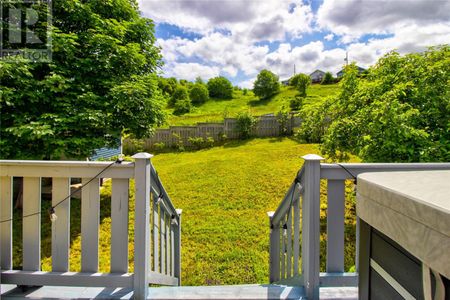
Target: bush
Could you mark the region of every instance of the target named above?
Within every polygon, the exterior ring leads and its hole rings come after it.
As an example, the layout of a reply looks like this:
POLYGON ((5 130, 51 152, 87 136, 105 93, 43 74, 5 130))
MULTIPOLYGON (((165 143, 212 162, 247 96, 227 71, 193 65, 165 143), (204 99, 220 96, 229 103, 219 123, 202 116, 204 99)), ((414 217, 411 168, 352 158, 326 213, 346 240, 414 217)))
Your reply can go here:
POLYGON ((291 111, 299 111, 302 107, 303 106, 303 102, 304 98, 297 95, 293 98, 290 99, 290 107, 291 111))
POLYGON ((450 46, 439 46, 420 53, 413 53, 402 56, 396 52, 390 52, 380 59, 368 72, 366 78, 359 78, 357 67, 353 64, 348 66, 340 83, 342 89, 339 95, 321 105, 316 111, 322 115, 313 119, 312 114, 305 114, 309 119, 303 119, 306 130, 310 132, 318 127, 324 128, 321 148, 323 153, 332 159, 341 160, 351 154, 357 155, 366 162, 407 162, 450 161, 450 133, 449 129, 450 101, 450 88, 448 84, 450 77, 450 46))
POLYGON ((248 89, 246 88, 243 89, 243 94, 244 96, 248 94, 248 89))
POLYGON ((258 120, 254 117, 248 112, 242 112, 237 115, 237 130, 241 139, 246 139, 250 137, 253 129, 255 128, 257 121, 258 120))
POLYGON ((290 118, 289 112, 286 110, 284 106, 283 106, 281 110, 277 113, 277 120, 280 126, 280 133, 282 136, 286 136, 290 133, 289 130, 288 125, 290 118))
POLYGON ((190 112, 192 107, 190 99, 189 98, 187 99, 177 100, 177 101, 174 106, 174 112, 172 112, 176 115, 181 115, 190 112))
POLYGON ((175 88, 175 89, 168 103, 169 107, 174 107, 177 102, 181 100, 188 100, 189 98, 189 96, 187 88, 183 86, 179 85, 175 88))
POLYGON ((191 149, 198 150, 206 148, 210 148, 214 146, 214 139, 211 137, 205 137, 207 138, 199 137, 189 137, 188 139, 190 146, 191 149))
POLYGON ((209 92, 209 96, 213 98, 231 99, 232 97, 233 87, 230 81, 224 77, 221 76, 219 77, 212 78, 208 81, 207 86, 209 92))
POLYGON ((332 73, 330 72, 326 72, 322 80, 321 84, 323 85, 327 84, 331 84, 334 83, 334 79, 332 73))
POLYGON ((189 93, 192 104, 197 105, 203 104, 204 103, 209 99, 207 87, 204 84, 200 83, 195 83, 189 93))
POLYGON ((258 75, 256 81, 255 79, 253 91, 255 95, 259 97, 261 99, 265 99, 279 92, 280 87, 279 80, 278 76, 268 70, 262 70, 258 75))
POLYGON ((311 78, 307 74, 303 74, 301 73, 296 75, 290 79, 290 85, 294 86, 299 92, 301 97, 306 97, 307 94, 306 93, 307 88, 311 83, 311 78))

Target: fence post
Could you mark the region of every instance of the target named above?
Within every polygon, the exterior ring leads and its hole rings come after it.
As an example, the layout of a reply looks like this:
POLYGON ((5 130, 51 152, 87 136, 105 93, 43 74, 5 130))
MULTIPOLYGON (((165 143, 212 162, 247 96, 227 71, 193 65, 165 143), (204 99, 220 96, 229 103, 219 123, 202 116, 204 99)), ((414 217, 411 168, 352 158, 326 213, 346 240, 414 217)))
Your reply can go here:
POLYGON ((134 250, 134 280, 133 284, 134 292, 134 299, 146 299, 148 295, 148 287, 149 281, 148 279, 150 253, 149 248, 150 244, 149 237, 149 230, 150 226, 149 222, 150 206, 150 159, 153 155, 146 153, 138 153, 133 156, 135 160, 135 225, 134 250))
POLYGON ((267 213, 269 218, 270 232, 270 244, 269 251, 270 259, 269 282, 272 283, 280 280, 280 231, 279 224, 273 224, 272 221, 274 213, 273 211, 267 213))
POLYGON ((181 209, 177 209, 176 211, 178 215, 178 224, 176 230, 175 228, 174 245, 174 276, 179 279, 178 280, 178 285, 181 286, 181 227, 182 215, 182 211, 181 209))
POLYGON ((310 154, 302 157, 305 161, 305 182, 303 204, 302 249, 302 272, 304 280, 304 285, 308 299, 319 299, 319 287, 320 265, 320 162, 323 158, 317 155, 310 154))

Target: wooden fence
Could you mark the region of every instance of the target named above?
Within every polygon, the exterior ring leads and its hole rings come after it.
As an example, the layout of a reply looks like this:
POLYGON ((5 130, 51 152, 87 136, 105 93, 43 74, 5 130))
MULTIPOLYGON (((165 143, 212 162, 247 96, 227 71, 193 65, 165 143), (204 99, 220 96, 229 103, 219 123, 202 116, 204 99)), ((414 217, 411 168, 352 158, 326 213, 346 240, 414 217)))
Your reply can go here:
MULTIPOLYGON (((151 149, 156 143, 162 143, 167 147, 175 146, 181 140, 184 145, 190 146, 189 138, 206 138, 210 137, 217 141, 219 141, 226 137, 226 139, 238 139, 240 134, 238 130, 237 122, 237 118, 225 118, 223 122, 219 123, 197 123, 197 125, 189 126, 171 126, 167 129, 157 129, 154 136, 144 141, 144 149, 151 149)), ((252 136, 261 137, 275 137, 283 135, 283 126, 276 115, 271 114, 257 117, 257 122, 252 132, 252 136)), ((294 127, 298 127, 301 122, 300 118, 293 113, 290 113, 285 127, 288 134, 292 134, 294 127)), ((129 141, 125 140, 124 142, 126 145, 129 141)))

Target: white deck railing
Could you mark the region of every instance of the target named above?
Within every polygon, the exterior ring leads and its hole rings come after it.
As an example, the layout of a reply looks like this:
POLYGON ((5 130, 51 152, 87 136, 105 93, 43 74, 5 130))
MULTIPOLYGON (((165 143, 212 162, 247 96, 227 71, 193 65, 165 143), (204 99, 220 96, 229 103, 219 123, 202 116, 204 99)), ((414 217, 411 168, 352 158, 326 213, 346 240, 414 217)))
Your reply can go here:
POLYGON ((175 209, 150 161, 151 155, 146 153, 139 153, 133 156, 135 162, 110 163, 106 162, 56 161, 22 161, 0 160, 0 223, 0 233, 1 283, 23 285, 52 285, 96 287, 126 287, 134 289, 134 299, 146 299, 149 284, 174 285, 181 285, 181 210, 175 209), (110 273, 98 273, 99 265, 100 182, 100 178, 112 178, 111 211, 111 250, 110 273), (82 185, 81 198, 81 272, 69 272, 70 232, 70 178, 81 178, 82 185), (41 179, 52 177, 52 205, 57 218, 51 225, 51 244, 52 270, 48 272, 41 272, 41 215, 48 211, 41 211, 41 179), (13 270, 13 237, 12 230, 16 221, 13 216, 13 177, 23 177, 23 192, 22 225, 23 231, 22 270, 13 270), (134 241, 134 273, 128 273, 129 211, 129 199, 130 179, 135 179, 135 204, 134 241))
MULTIPOLYGON (((410 171, 433 170, 450 170, 450 163, 353 163, 333 164, 321 163, 322 157, 315 155, 306 155, 304 164, 276 211, 269 213, 271 231, 270 236, 270 283, 277 282, 304 286, 308 299, 319 299, 319 286, 358 286, 358 280, 357 273, 344 273, 344 247, 345 189, 345 179, 355 179, 360 173, 371 172, 410 171), (320 273, 320 185, 321 179, 327 180, 327 218, 326 235, 327 239, 326 262, 326 273, 320 273)), ((356 271, 358 271, 358 243, 359 233, 357 224, 356 233, 356 246, 355 261, 356 271)))

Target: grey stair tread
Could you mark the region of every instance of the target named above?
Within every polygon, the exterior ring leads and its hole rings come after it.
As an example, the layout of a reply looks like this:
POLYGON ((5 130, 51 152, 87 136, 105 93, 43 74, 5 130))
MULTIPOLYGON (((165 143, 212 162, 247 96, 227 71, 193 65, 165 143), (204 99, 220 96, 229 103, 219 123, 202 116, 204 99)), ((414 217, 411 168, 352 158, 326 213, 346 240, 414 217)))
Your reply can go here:
MULTIPOLYGON (((155 287, 149 288, 149 295, 148 299, 159 299, 163 300, 174 299, 271 299, 305 299, 303 287, 294 287, 278 285, 259 285, 254 285, 214 286, 193 286, 171 287, 155 287)), ((98 299, 132 299, 133 293, 132 289, 128 288, 99 288, 48 286, 37 288, 31 288, 25 291, 17 288, 13 285, 7 285, 1 284, 1 299, 98 299)), ((344 300, 357 299, 358 291, 357 287, 322 287, 320 290, 320 299, 340 299, 344 300)))
POLYGON ((302 287, 292 287, 276 285, 234 285, 230 286, 211 286, 191 287, 187 286, 177 287, 173 287, 149 288, 149 298, 154 299, 225 299, 303 299, 304 291, 302 287))

